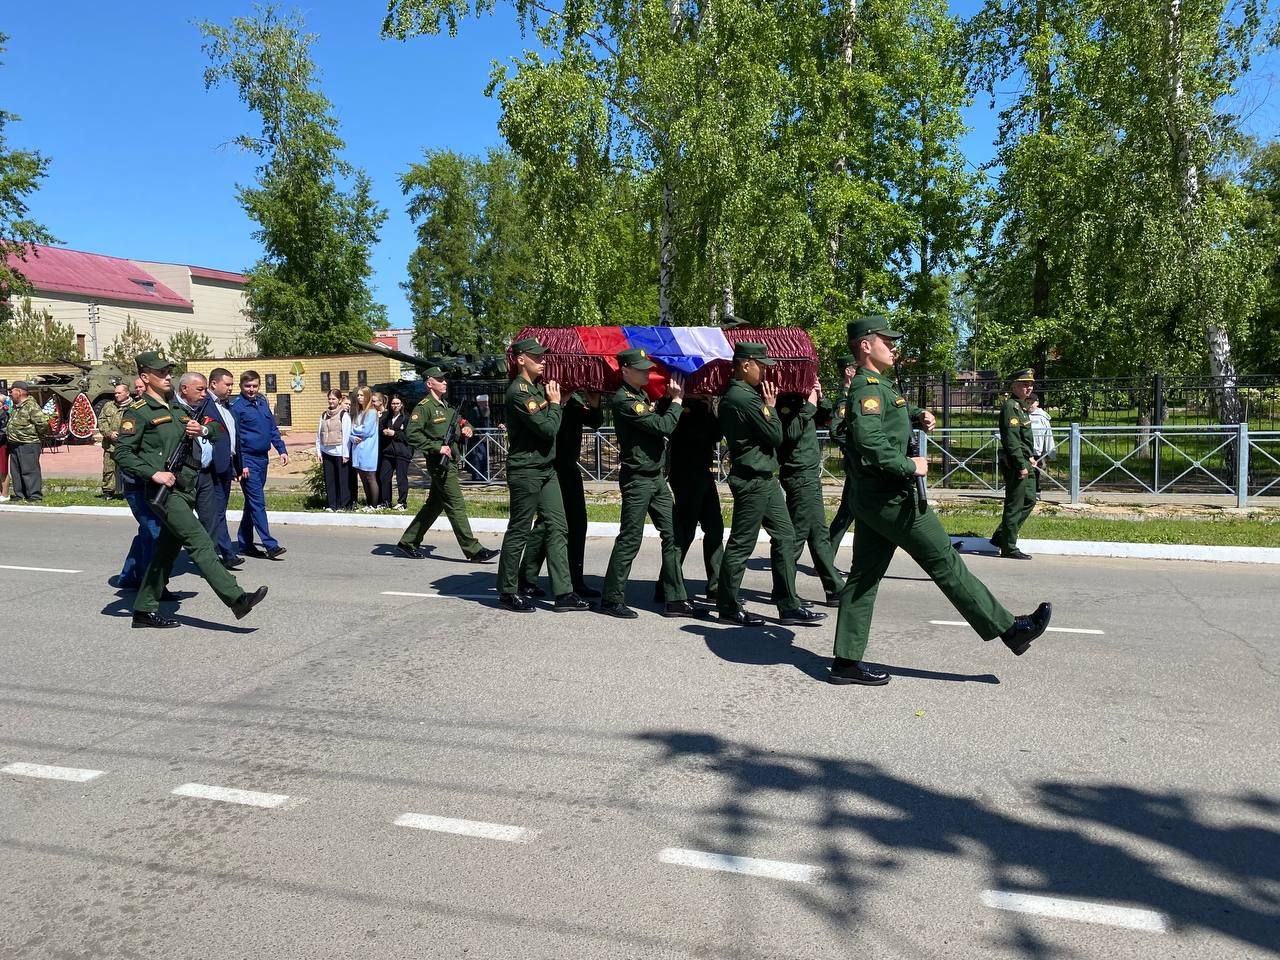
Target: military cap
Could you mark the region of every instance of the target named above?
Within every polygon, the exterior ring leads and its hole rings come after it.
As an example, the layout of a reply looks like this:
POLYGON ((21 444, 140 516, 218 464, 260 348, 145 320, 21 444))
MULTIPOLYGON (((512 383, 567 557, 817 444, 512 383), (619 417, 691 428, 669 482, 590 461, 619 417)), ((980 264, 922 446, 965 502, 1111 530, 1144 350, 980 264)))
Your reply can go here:
POLYGON ((444 370, 438 366, 433 366, 424 371, 422 375, 424 379, 429 378, 437 379, 441 380, 445 379, 446 375, 444 370))
POLYGON ((639 370, 647 370, 656 366, 643 348, 630 348, 617 353, 617 360, 621 366, 639 370))
POLYGON ((139 373, 146 369, 161 371, 169 369, 176 366, 176 362, 168 359, 161 350, 143 352, 136 356, 135 360, 139 373))
POLYGON ((842 370, 847 367, 857 365, 857 359, 855 355, 847 353, 839 356, 837 359, 837 365, 838 369, 842 370))
POLYGON ((847 338, 852 341, 871 334, 878 334, 889 339, 897 340, 903 337, 903 333, 892 330, 889 325, 889 319, 881 315, 873 315, 860 318, 847 324, 847 338))
POLYGON ((777 361, 768 357, 766 344, 744 341, 740 341, 734 345, 733 361, 748 360, 753 360, 765 366, 773 366, 777 361))
POLYGON ((1025 381, 1034 382, 1036 380, 1033 368, 1027 368, 1016 371, 1008 378, 1010 383, 1025 381))
POLYGON ((27 381, 19 380, 14 382, 10 385, 10 389, 19 389, 27 392, 31 392, 31 384, 27 381))
POLYGON ((513 354, 518 355, 523 353, 533 356, 539 356, 548 352, 546 347, 541 344, 536 337, 529 337, 514 342, 511 347, 513 354))

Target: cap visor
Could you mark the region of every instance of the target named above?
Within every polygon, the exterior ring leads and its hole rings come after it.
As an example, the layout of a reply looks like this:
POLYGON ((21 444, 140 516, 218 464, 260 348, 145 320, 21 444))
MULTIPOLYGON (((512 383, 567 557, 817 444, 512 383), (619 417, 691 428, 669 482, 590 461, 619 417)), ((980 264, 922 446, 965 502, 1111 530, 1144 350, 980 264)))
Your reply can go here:
POLYGON ((634 369, 641 370, 648 370, 654 368, 655 364, 650 359, 642 359, 626 365, 634 369))
POLYGON ((774 358, 764 357, 753 358, 759 364, 766 366, 775 366, 777 361, 774 358))
POLYGON ((886 329, 885 330, 876 331, 882 336, 892 340, 897 340, 903 338, 905 334, 901 332, 886 329))

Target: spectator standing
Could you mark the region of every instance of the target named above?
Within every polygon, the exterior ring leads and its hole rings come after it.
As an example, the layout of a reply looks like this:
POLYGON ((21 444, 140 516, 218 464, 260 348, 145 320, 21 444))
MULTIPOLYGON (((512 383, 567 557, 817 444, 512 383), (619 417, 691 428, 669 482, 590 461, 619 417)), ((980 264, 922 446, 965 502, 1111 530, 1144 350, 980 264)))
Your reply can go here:
POLYGON ((1028 416, 1031 424, 1033 449, 1036 463, 1035 480, 1035 488, 1038 497, 1041 490, 1042 476, 1049 463, 1056 458, 1056 441, 1053 434, 1050 414, 1041 405, 1037 395, 1031 394, 1028 398, 1028 416))
POLYGON ((382 505, 391 507, 392 477, 394 472, 398 494, 395 510, 405 510, 407 505, 408 485, 408 468, 413 453, 405 435, 408 421, 403 400, 399 395, 392 395, 388 411, 383 414, 380 426, 381 440, 379 475, 379 483, 382 505))
POLYGON ((351 462, 358 475, 364 491, 366 510, 372 510, 379 502, 378 478, 379 416, 375 406, 373 391, 365 385, 357 391, 352 417, 351 435, 352 439, 351 462))
POLYGON ((14 499, 35 502, 42 501, 42 479, 40 463, 41 436, 48 432, 48 417, 30 394, 30 383, 16 380, 10 391, 13 407, 6 430, 10 473, 14 499))
POLYGON ((488 394, 479 394, 465 415, 473 430, 472 436, 467 442, 465 457, 466 462, 474 479, 486 483, 490 481, 489 464, 489 448, 486 436, 481 431, 494 426, 490 405, 490 398, 488 394))
POLYGON ((119 429, 124 410, 133 402, 128 385, 122 382, 115 385, 113 393, 114 397, 104 405, 98 421, 103 451, 103 464, 101 488, 102 497, 115 498, 121 489, 121 485, 115 463, 113 449, 119 438, 119 429))
POLYGON ((316 450, 322 464, 326 498, 326 511, 333 512, 344 509, 350 500, 348 482, 351 436, 351 418, 342 405, 343 394, 334 388, 327 393, 328 409, 321 414, 317 431, 316 450))
POLYGON ((235 417, 241 464, 240 479, 245 501, 244 509, 238 532, 239 553, 276 560, 286 551, 270 533, 265 502, 265 485, 270 451, 274 446, 282 465, 288 465, 289 458, 274 417, 265 399, 260 396, 260 375, 250 369, 240 375, 240 395, 231 405, 235 417), (255 528, 266 554, 254 545, 255 528))
POLYGON ((230 405, 234 380, 230 370, 216 367, 209 375, 208 390, 203 403, 197 412, 201 419, 208 418, 225 429, 217 432, 212 444, 212 461, 197 475, 197 514, 210 537, 223 566, 229 570, 238 568, 243 562, 229 536, 226 514, 232 481, 241 471, 236 420, 230 405))
POLYGON ((132 395, 134 400, 141 399, 146 390, 145 380, 140 376, 133 381, 133 390, 132 395))
POLYGON ((10 402, 6 392, 0 389, 0 502, 5 502, 9 500, 9 486, 7 436, 7 430, 10 414, 10 402))

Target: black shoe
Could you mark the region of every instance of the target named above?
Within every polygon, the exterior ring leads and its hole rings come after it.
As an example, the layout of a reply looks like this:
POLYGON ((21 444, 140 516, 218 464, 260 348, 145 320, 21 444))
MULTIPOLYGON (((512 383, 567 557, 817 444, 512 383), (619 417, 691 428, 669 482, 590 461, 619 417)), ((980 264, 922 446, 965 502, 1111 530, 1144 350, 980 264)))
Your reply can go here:
POLYGON ((697 610, 690 601, 686 600, 678 601, 666 602, 662 615, 669 618, 697 617, 699 614, 697 610))
POLYGON ((840 595, 839 591, 834 593, 826 593, 824 600, 819 602, 830 608, 838 608, 840 604, 840 595))
POLYGON ((597 599, 601 597, 601 592, 591 587, 584 584, 574 584, 574 592, 580 597, 587 599, 597 599))
POLYGON ((244 565, 243 557, 236 556, 229 556, 221 559, 220 562, 226 570, 235 570, 244 565))
POLYGON ((520 596, 530 598, 541 599, 546 597, 546 592, 534 584, 521 583, 518 588, 518 592, 520 596))
POLYGON ((1021 656, 1035 639, 1044 633, 1051 619, 1052 607, 1050 603, 1046 602, 1039 605, 1035 612, 1029 615, 1016 617, 1015 622, 1001 637, 1006 646, 1017 656, 1021 656))
POLYGON ((169 590, 167 587, 162 592, 159 599, 164 602, 175 602, 181 600, 182 596, 169 590))
POLYGON ((801 608, 790 610, 780 611, 778 621, 781 625, 794 626, 792 625, 814 626, 826 619, 826 613, 818 613, 801 608))
POLYGON ((613 617, 621 619, 634 619, 638 618, 638 613, 634 610, 621 603, 614 603, 610 604, 601 604, 600 612, 613 617))
POLYGON ((998 549, 1001 548, 1002 542, 1002 538, 998 530, 988 541, 990 545, 998 549))
POLYGON ((242 555, 249 556, 258 559, 265 559, 267 556, 266 552, 255 546, 252 545, 242 550, 242 555))
POLYGON ((406 558, 417 560, 423 559, 424 555, 418 548, 408 544, 398 542, 396 545, 396 551, 402 556, 406 558))
POLYGON ((584 600, 575 593, 570 593, 556 597, 553 607, 553 612, 580 612, 592 610, 593 605, 589 602, 584 600))
POLYGON ((481 564, 490 562, 500 556, 500 551, 488 548, 483 548, 468 560, 472 562, 481 564))
POLYGON ((134 612, 132 616, 132 628, 175 628, 181 625, 179 621, 164 617, 154 612, 134 612))
POLYGON ((727 614, 720 611, 719 618, 722 623, 729 623, 737 626, 754 627, 764 626, 765 620, 761 617, 751 613, 744 609, 740 609, 735 614, 727 614))
POLYGON ((264 584, 251 593, 245 593, 233 603, 231 609, 237 620, 243 619, 259 603, 265 598, 268 588, 264 584))
POLYGON ((1000 555, 1003 558, 1021 560, 1029 560, 1033 558, 1029 555, 1016 548, 1010 551, 1002 551, 1000 555))
POLYGON ((886 672, 868 667, 861 661, 851 660, 837 657, 833 661, 828 679, 829 684, 844 685, 854 684, 875 686, 887 684, 891 676, 886 672))
POLYGON ((957 551, 963 551, 963 542, 960 540, 954 540, 952 544, 953 549, 957 551))
POLYGON ((286 548, 282 546, 278 546, 267 551, 265 555, 267 559, 273 560, 277 560, 286 552, 286 548))
POLYGON ((536 612, 536 606, 531 600, 524 596, 519 594, 501 594, 499 600, 501 606, 513 612, 524 613, 536 612))

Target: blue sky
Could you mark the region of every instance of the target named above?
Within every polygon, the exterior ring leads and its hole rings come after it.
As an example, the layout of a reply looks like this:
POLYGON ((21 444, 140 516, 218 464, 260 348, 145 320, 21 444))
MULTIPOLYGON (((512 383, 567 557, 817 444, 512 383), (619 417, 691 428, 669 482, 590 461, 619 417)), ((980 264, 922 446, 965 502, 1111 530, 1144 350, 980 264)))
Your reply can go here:
MULTIPOLYGON (((190 263, 223 269, 247 269, 260 255, 250 223, 235 200, 235 184, 251 182, 255 159, 228 144, 237 133, 258 131, 257 123, 228 87, 205 93, 201 76, 206 63, 193 17, 224 23, 253 9, 250 0, 207 0, 198 4, 159 0, 135 0, 122 4, 69 0, 42 4, 9 4, 0 17, 0 31, 10 36, 0 71, 0 106, 22 118, 6 130, 10 147, 38 148, 53 160, 48 178, 31 202, 33 213, 68 247, 133 258, 190 263)), ((320 68, 323 91, 335 104, 350 161, 370 173, 379 202, 391 211, 373 256, 375 297, 387 306, 391 326, 411 325, 410 312, 399 285, 415 241, 396 178, 428 148, 444 147, 475 154, 499 143, 497 103, 482 94, 493 60, 507 60, 535 43, 519 34, 509 5, 499 5, 497 15, 462 23, 458 37, 421 37, 405 43, 379 40, 383 1, 327 2, 301 7, 309 30, 319 36, 312 52, 320 68)), ((1280 98, 1270 58, 1245 83, 1240 103, 1252 131, 1272 137, 1280 98)), ((970 111, 966 153, 975 166, 990 159, 994 120, 983 97, 970 111)), ((953 0, 958 12, 970 13, 978 0, 953 0)))

